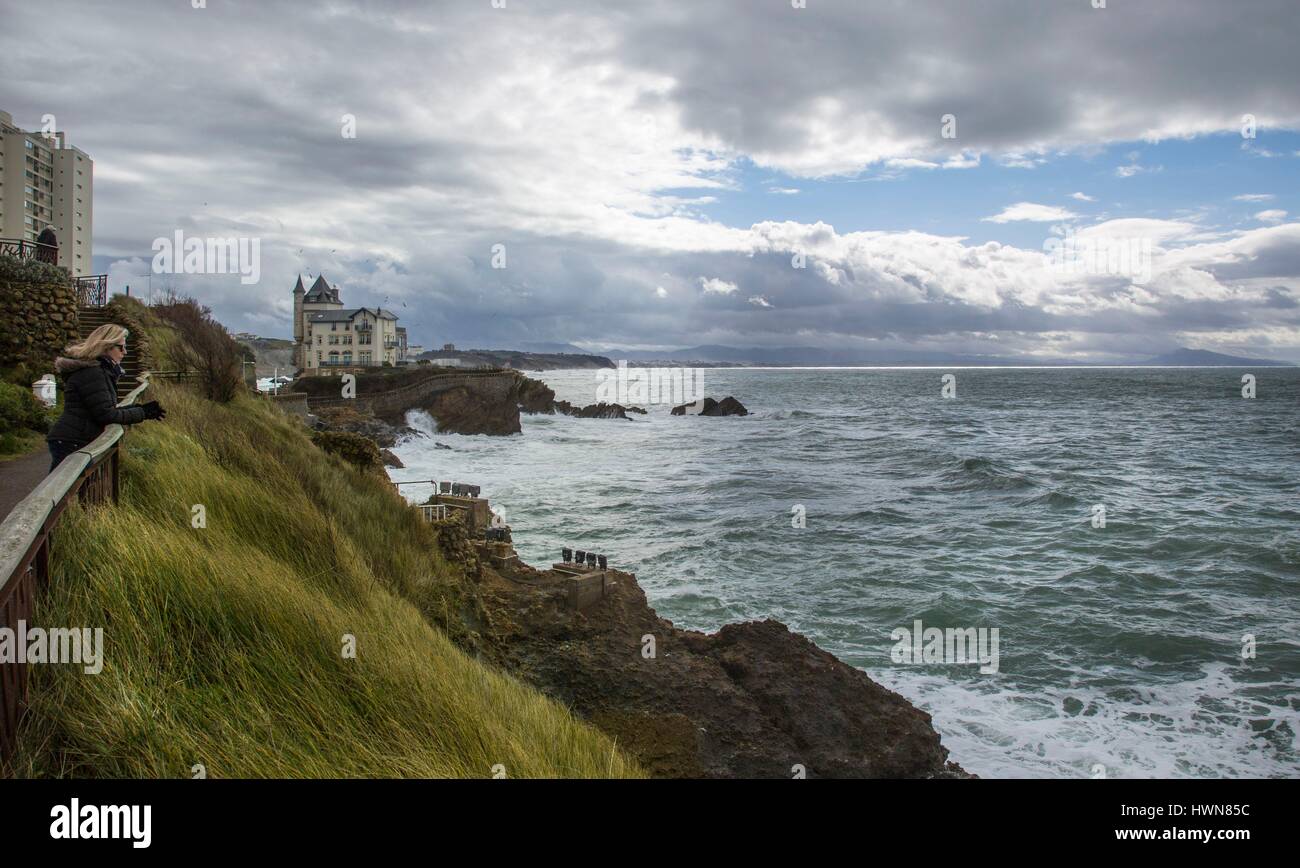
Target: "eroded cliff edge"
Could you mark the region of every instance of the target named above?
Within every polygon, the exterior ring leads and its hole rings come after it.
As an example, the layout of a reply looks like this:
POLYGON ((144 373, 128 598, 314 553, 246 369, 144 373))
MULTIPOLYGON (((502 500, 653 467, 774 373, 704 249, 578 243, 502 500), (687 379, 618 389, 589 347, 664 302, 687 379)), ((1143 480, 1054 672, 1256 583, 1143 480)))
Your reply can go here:
POLYGON ((919 778, 970 777, 948 757, 929 715, 774 620, 727 625, 712 635, 681 629, 656 614, 632 574, 611 570, 606 596, 578 613, 568 606, 565 579, 516 561, 493 566, 480 557, 461 526, 452 520, 439 533, 447 558, 465 565, 474 600, 463 611, 466 640, 488 659, 561 701, 613 737, 655 776, 793 778, 801 766, 808 777, 859 778, 919 778), (653 637, 654 656, 646 655, 647 637, 653 637))

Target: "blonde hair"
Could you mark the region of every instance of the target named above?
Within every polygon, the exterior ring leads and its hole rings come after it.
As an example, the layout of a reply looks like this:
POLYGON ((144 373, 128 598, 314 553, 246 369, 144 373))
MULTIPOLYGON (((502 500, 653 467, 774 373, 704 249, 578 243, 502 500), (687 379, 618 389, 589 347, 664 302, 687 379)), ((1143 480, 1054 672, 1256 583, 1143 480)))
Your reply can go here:
POLYGON ((78 343, 67 346, 63 352, 66 357, 83 360, 94 360, 105 354, 109 348, 123 343, 129 333, 127 329, 119 325, 109 323, 98 327, 84 340, 78 343))

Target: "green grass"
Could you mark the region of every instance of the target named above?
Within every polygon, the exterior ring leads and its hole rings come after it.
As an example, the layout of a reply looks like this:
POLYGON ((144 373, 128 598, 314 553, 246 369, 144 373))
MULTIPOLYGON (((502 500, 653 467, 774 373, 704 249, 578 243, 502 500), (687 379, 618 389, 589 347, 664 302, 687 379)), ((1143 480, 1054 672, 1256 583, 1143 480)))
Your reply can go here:
POLYGON ((44 435, 28 430, 8 431, 0 433, 0 463, 26 457, 35 452, 44 450, 46 446, 44 435))
POLYGON ((155 388, 169 415, 165 422, 137 425, 125 440, 122 497, 118 507, 70 508, 58 529, 51 588, 38 600, 34 625, 104 627, 103 673, 91 676, 72 665, 33 666, 32 699, 13 770, 19 776, 186 777, 200 763, 209 777, 490 776, 497 763, 511 776, 638 776, 641 772, 606 736, 575 719, 565 707, 462 652, 436 623, 463 630, 455 613, 468 604, 461 575, 436 554, 432 533, 379 476, 358 471, 313 447, 303 430, 252 396, 219 406, 176 386, 155 388), (191 527, 192 506, 205 506, 207 528, 191 527), (356 659, 342 656, 344 633, 356 636, 356 659))

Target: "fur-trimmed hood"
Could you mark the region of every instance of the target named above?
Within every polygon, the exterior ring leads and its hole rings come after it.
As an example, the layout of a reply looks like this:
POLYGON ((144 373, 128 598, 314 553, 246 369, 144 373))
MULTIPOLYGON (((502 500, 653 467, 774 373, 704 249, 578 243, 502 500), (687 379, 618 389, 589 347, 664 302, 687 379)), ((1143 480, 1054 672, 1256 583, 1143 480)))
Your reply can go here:
POLYGON ((100 364, 99 359, 89 360, 76 359, 65 357, 58 357, 54 364, 56 373, 66 376, 84 368, 95 367, 100 364))

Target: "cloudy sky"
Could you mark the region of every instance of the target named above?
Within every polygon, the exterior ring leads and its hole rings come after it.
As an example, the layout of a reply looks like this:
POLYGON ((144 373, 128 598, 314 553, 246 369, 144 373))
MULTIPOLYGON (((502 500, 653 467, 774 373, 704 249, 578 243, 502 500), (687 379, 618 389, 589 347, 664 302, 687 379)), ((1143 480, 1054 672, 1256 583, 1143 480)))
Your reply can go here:
POLYGON ((207 302, 232 330, 288 337, 293 280, 323 273, 350 306, 383 304, 399 313, 414 342, 506 347, 530 341, 645 349, 707 344, 937 350, 1110 361, 1184 345, 1300 361, 1300 20, 1294 0, 1088 0, 806 0, 638 0, 571 3, 513 0, 294 3, 255 0, 129 0, 86 2, 0 0, 0 105, 21 126, 38 129, 45 114, 95 161, 95 264, 118 289, 148 290, 155 238, 186 236, 260 239, 260 282, 246 286, 234 275, 153 274, 154 291, 167 284, 207 302))

